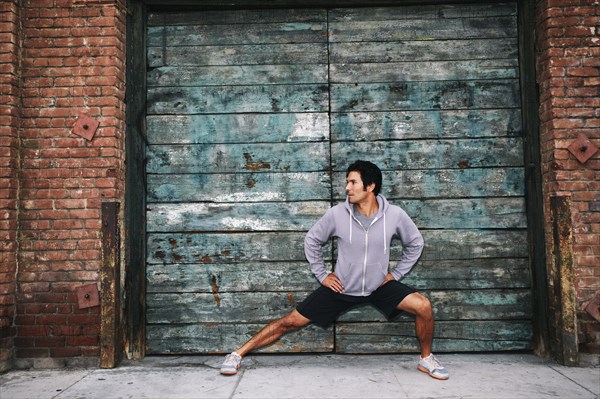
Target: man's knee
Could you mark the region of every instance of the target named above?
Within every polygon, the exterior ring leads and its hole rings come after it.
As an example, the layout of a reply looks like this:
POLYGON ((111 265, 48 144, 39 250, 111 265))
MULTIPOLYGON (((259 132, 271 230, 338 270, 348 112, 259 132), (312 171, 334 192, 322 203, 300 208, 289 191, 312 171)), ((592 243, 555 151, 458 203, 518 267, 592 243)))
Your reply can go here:
POLYGON ((306 325, 310 323, 310 320, 301 315, 297 310, 293 310, 292 312, 278 320, 278 324, 283 331, 286 332, 296 330, 301 328, 306 325))
POLYGON ((419 316, 428 316, 432 314, 432 307, 431 303, 428 298, 417 292, 415 292, 406 297, 400 304, 399 307, 402 310, 415 314, 419 316))
POLYGON ((428 298, 418 293, 417 292, 418 297, 417 306, 417 315, 424 316, 430 316, 432 313, 432 307, 431 303, 428 298))

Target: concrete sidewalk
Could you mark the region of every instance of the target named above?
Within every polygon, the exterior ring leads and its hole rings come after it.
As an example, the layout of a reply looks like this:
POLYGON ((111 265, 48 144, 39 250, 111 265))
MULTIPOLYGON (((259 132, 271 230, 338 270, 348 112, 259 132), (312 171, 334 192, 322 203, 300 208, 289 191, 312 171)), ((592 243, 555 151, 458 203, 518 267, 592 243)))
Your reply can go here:
POLYGON ((322 355, 253 355, 244 359, 241 370, 236 376, 226 377, 219 374, 219 367, 224 356, 151 357, 135 362, 129 361, 115 369, 81 369, 19 370, 0 375, 0 399, 99 398, 103 399, 124 398, 356 398, 364 399, 373 398, 600 398, 600 367, 571 368, 544 361, 530 354, 441 354, 437 357, 451 372, 450 380, 444 381, 435 380, 415 369, 418 355, 322 355))

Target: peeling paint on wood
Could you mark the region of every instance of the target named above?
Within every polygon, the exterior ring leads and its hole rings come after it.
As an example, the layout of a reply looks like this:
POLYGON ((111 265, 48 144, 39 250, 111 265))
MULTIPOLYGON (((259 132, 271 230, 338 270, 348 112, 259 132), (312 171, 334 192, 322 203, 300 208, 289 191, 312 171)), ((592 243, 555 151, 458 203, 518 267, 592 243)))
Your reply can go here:
POLYGON ((148 202, 155 203, 202 202, 227 203, 234 203, 283 201, 287 202, 302 201, 316 201, 330 196, 331 184, 330 174, 326 172, 304 172, 302 173, 255 173, 201 174, 156 174, 148 175, 148 202))
POLYGON ((305 260, 303 246, 304 232, 288 232, 206 233, 202 234, 186 233, 148 233, 148 249, 147 262, 152 263, 222 263, 256 261, 286 261, 305 260), (169 237, 175 239, 180 250, 174 251, 168 241, 169 237))
MULTIPOLYGON (((308 269, 303 252, 304 233, 331 205, 344 199, 345 168, 356 158, 370 159, 383 168, 385 196, 403 207, 422 229, 426 245, 421 261, 405 280, 431 298, 438 321, 436 351, 519 350, 531 348, 531 305, 526 221, 516 8, 515 3, 482 4, 292 10, 237 10, 150 14, 149 20, 147 129, 148 133, 147 286, 148 353, 226 353, 248 339, 272 318, 285 314, 318 285, 308 269)), ((345 313, 335 330, 310 327, 288 336, 263 351, 415 352, 414 321, 404 318, 388 324, 377 311, 368 306, 345 313)), ((323 248, 329 269, 336 257, 335 242, 323 248)), ((401 256, 401 243, 392 241, 390 268, 401 256)))
POLYGON ((147 136, 149 144, 211 144, 265 142, 279 143, 325 141, 329 140, 329 117, 327 113, 287 113, 283 114, 232 114, 167 116, 161 115, 147 116, 147 136), (163 133, 169 131, 168 136, 163 133))
POLYGON ((266 201, 283 200, 277 197, 269 198, 262 197, 258 199, 266 202, 254 203, 194 204, 176 204, 148 205, 148 231, 255 231, 300 230, 306 231, 330 208, 329 203, 323 202, 314 202, 270 203, 266 201))
POLYGON ((332 144, 332 156, 336 159, 335 170, 345 171, 353 158, 374 158, 383 170, 442 169, 461 169, 459 164, 467 159, 470 168, 483 167, 507 167, 523 165, 522 142, 521 138, 497 138, 495 139, 446 140, 435 140, 435 145, 428 145, 422 141, 416 140, 365 142, 341 142, 332 144))
POLYGON ((323 43, 295 43, 293 44, 269 44, 247 45, 242 46, 230 45, 197 46, 193 45, 170 47, 157 46, 148 48, 148 57, 149 67, 158 67, 167 65, 176 66, 236 65, 287 64, 296 64, 303 65, 320 63, 327 59, 327 45, 323 43))
MULTIPOLYGON (((522 167, 503 167, 501 168, 466 168, 461 170, 457 169, 406 170, 383 172, 383 186, 388 188, 386 198, 393 200, 401 199, 452 198, 479 198, 488 196, 499 197, 522 197, 524 193, 524 172, 522 167)), ((344 184, 345 178, 345 172, 337 172, 333 174, 334 180, 333 186, 337 188, 335 195, 338 200, 345 198, 344 184)))
POLYGON ((332 141, 366 141, 385 140, 459 138, 474 138, 516 136, 521 136, 520 109, 495 109, 493 110, 450 110, 416 111, 360 112, 338 113, 332 115, 332 141))
POLYGON ((193 145, 149 146, 147 155, 148 157, 147 172, 152 173, 226 173, 253 172, 303 172, 322 171, 329 168, 328 156, 329 151, 326 143, 313 143, 262 144, 210 145, 193 145))
POLYGON ((282 44, 298 42, 311 43, 325 42, 326 24, 322 22, 291 22, 287 23, 269 23, 243 24, 243 36, 239 30, 233 29, 226 29, 219 25, 190 25, 159 27, 148 27, 148 46, 160 46, 164 43, 168 46, 195 45, 218 45, 235 43, 241 45, 263 43, 278 43, 282 44))
MULTIPOLYGON (((262 323, 245 324, 219 323, 207 323, 205 324, 177 325, 148 325, 147 331, 148 347, 147 352, 152 353, 175 354, 204 353, 225 353, 238 346, 240 342, 246 342, 264 326, 262 323)), ((283 336, 281 340, 272 345, 257 351, 262 353, 279 352, 331 352, 333 348, 333 328, 324 329, 314 326, 309 326, 294 333, 283 336)))
MULTIPOLYGON (((182 264, 149 264, 147 269, 148 293, 192 292, 205 293, 213 292, 218 288, 217 292, 271 292, 275 286, 280 290, 293 291, 312 291, 319 286, 303 260, 293 262, 273 262, 263 263, 253 262, 245 263, 242 269, 238 264, 182 264)), ((528 288, 530 284, 527 258, 501 259, 489 258, 491 259, 472 259, 467 264, 462 260, 422 260, 417 267, 405 277, 404 282, 417 289, 469 289, 528 288)), ((390 270, 396 266, 393 260, 390 264, 390 270)), ((296 294, 295 300, 302 300, 296 294)))
POLYGON ((331 84, 331 104, 333 112, 419 110, 477 109, 510 108, 519 107, 519 83, 517 79, 511 80, 483 80, 436 82, 407 82, 331 84))
POLYGON ((467 40, 458 39, 441 41, 414 41, 410 40, 395 42, 363 42, 331 43, 330 48, 330 58, 332 63, 339 64, 402 62, 408 60, 415 62, 430 61, 454 61, 459 53, 464 60, 479 60, 495 58, 506 59, 515 59, 518 54, 517 37, 512 38, 483 38, 467 40))

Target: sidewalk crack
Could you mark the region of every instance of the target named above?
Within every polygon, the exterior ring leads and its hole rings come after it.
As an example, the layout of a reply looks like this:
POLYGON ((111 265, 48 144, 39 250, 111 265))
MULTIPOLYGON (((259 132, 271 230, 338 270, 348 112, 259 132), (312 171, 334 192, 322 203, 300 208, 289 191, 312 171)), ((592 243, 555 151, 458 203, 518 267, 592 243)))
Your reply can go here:
POLYGON ((235 397, 238 387, 240 384, 242 379, 245 372, 246 371, 242 370, 238 373, 238 377, 236 382, 234 386, 231 394, 229 397, 229 399, 233 399, 235 397))
POLYGON ((551 365, 548 365, 549 369, 550 368, 578 386, 589 392, 593 395, 597 395, 598 393, 599 392, 594 392, 570 377, 551 365))
POLYGON ((68 386, 64 389, 63 389, 55 395, 52 396, 52 399, 58 399, 66 392, 74 386, 78 384, 86 378, 87 378, 94 373, 94 370, 92 370, 84 375, 79 379, 68 386))

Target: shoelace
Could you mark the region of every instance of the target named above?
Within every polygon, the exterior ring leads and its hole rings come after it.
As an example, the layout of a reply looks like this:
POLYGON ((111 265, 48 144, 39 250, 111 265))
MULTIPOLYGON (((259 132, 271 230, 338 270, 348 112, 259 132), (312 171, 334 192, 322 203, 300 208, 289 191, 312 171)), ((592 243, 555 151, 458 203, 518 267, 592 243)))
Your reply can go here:
POLYGON ((434 366, 434 369, 441 369, 443 368, 437 359, 432 355, 427 359, 430 364, 434 366))
POLYGON ((231 366, 235 366, 238 364, 238 360, 234 355, 230 354, 231 355, 227 355, 225 360, 224 363, 226 365, 231 366))

